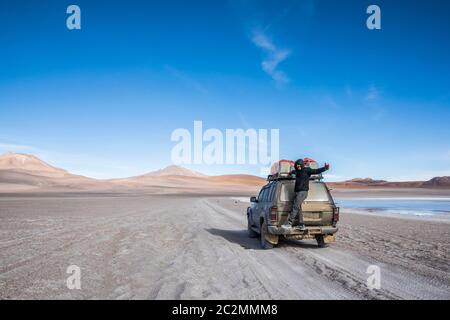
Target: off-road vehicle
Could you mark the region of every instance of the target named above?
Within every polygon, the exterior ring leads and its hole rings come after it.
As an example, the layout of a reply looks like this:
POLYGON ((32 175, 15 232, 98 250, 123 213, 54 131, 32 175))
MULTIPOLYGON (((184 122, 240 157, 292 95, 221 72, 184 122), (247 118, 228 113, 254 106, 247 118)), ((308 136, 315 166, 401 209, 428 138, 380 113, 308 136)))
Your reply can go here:
POLYGON ((338 231, 337 224, 339 217, 339 209, 335 204, 329 189, 323 181, 321 175, 311 176, 309 184, 309 191, 307 199, 303 203, 302 208, 306 230, 301 230, 294 227, 290 228, 283 227, 292 209, 294 197, 295 176, 290 173, 293 164, 289 161, 289 165, 280 162, 276 165, 284 166, 284 173, 282 168, 268 177, 269 182, 261 190, 258 197, 250 197, 251 206, 247 208, 248 228, 248 233, 250 237, 261 237, 261 246, 266 249, 270 249, 277 245, 280 237, 299 240, 306 239, 316 239, 319 247, 324 247, 329 243, 335 240, 334 234, 338 231))

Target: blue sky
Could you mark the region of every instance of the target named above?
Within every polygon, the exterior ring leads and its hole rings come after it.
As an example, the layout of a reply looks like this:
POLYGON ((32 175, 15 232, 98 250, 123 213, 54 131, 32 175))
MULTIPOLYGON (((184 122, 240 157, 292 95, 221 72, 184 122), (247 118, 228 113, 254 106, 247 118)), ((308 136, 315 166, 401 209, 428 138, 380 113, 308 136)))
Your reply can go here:
MULTIPOLYGON (((308 156, 332 163, 329 180, 368 177, 396 180, 415 180, 450 174, 450 1, 351 1, 236 1, 23 1, 19 0, 0 3, 0 152, 12 151, 34 154, 53 164, 77 173, 100 178, 121 177, 139 174, 171 164, 171 151, 175 144, 169 137, 176 128, 193 129, 193 120, 202 120, 204 128, 280 129, 280 157, 293 159, 308 156), (382 30, 366 29, 366 9, 371 3, 381 7, 382 30), (66 29, 66 7, 75 3, 81 7, 81 30, 66 29)), ((260 167, 248 165, 198 165, 189 167, 210 174, 239 173, 260 174, 260 167)))

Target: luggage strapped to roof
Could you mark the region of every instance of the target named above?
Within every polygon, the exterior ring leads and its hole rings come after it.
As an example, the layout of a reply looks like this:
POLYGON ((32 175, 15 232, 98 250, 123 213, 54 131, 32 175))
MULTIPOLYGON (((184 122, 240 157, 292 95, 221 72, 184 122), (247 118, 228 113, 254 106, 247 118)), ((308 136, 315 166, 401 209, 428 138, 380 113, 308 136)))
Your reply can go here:
MULTIPOLYGON (((283 159, 278 161, 274 162, 271 167, 270 175, 268 175, 267 180, 269 181, 289 179, 295 179, 295 175, 290 173, 295 169, 295 161, 283 159)), ((305 166, 309 167, 313 169, 318 169, 318 162, 313 159, 307 157, 303 159, 305 166)), ((310 180, 321 180, 323 177, 321 173, 317 175, 312 175, 310 180)))

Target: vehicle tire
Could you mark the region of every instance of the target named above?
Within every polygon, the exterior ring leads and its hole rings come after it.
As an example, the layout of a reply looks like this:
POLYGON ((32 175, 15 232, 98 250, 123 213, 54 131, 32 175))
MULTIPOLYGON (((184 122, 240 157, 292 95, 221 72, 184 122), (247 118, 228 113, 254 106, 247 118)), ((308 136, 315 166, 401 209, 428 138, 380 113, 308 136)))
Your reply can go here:
POLYGON ((323 248, 327 247, 327 244, 325 243, 324 236, 322 235, 320 235, 316 237, 316 240, 319 248, 323 248))
POLYGON ((265 236, 267 232, 267 225, 264 221, 263 224, 262 223, 260 231, 261 247, 264 249, 271 249, 275 246, 274 245, 266 240, 265 236))
POLYGON ((248 217, 248 235, 250 238, 254 238, 258 237, 258 233, 252 229, 252 228, 249 216, 248 217))

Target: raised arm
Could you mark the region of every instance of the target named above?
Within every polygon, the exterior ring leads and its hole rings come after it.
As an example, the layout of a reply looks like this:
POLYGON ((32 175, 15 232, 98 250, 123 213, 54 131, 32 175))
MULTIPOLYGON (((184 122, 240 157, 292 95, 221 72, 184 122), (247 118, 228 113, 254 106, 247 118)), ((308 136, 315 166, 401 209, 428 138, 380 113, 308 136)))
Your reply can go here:
POLYGON ((309 168, 309 173, 312 174, 319 174, 323 172, 328 170, 329 168, 329 164, 327 163, 325 163, 324 167, 316 169, 313 169, 309 168))

